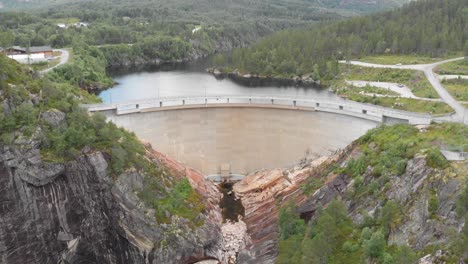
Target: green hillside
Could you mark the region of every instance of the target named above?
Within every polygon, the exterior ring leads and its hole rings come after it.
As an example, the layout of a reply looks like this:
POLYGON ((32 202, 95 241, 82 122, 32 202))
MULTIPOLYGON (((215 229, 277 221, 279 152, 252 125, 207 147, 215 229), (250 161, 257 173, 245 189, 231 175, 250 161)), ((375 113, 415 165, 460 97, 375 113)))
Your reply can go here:
POLYGON ((412 2, 396 10, 363 17, 354 18, 343 21, 313 26, 307 29, 286 30, 263 39, 250 48, 236 50, 229 57, 220 57, 216 59, 217 66, 230 66, 227 70, 235 68, 243 72, 282 76, 303 75, 311 74, 314 79, 332 79, 338 72, 336 59, 347 59, 356 58, 364 55, 387 54, 415 54, 431 56, 444 56, 453 52, 459 52, 466 48, 466 34, 468 30, 466 0, 460 0, 446 1, 434 0, 412 2))
MULTIPOLYGON (((288 10, 303 10, 303 8, 325 8, 332 9, 347 13, 367 13, 390 8, 396 7, 408 2, 410 0, 392 0, 394 1, 380 0, 375 1, 367 0, 293 0, 280 1, 276 0, 262 1, 241 0, 231 1, 199 1, 195 2, 186 0, 168 1, 155 0, 149 1, 134 1, 128 2, 116 0, 101 0, 100 3, 115 5, 124 5, 131 4, 134 6, 156 5, 162 8, 177 9, 190 7, 192 11, 203 12, 218 9, 222 10, 226 8, 235 8, 229 10, 241 9, 248 12, 250 10, 263 10, 271 8, 275 9, 280 12, 288 10)), ((3 0, 1 2, 4 10, 34 9, 55 6, 72 3, 91 3, 97 1, 77 0, 32 0, 28 1, 20 0, 3 0)))

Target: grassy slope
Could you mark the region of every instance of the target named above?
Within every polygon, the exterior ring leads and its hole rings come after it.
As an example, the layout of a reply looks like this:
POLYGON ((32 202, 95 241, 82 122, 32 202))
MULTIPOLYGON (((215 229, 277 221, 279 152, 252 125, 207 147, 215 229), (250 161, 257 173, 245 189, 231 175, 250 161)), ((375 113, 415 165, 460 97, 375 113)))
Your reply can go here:
POLYGON ((443 85, 447 90, 456 100, 464 102, 468 102, 468 80, 464 79, 457 79, 453 80, 447 80, 443 81, 443 85))
POLYGON ((388 69, 370 68, 351 65, 340 65, 341 73, 340 79, 354 80, 373 81, 401 83, 405 84, 416 96, 426 98, 439 98, 437 93, 426 78, 423 73, 417 71, 407 70, 388 69))
POLYGON ((379 97, 375 97, 361 94, 360 92, 373 93, 372 91, 376 91, 380 94, 392 94, 385 90, 372 88, 358 88, 345 84, 345 80, 379 81, 386 82, 402 83, 408 86, 416 96, 428 98, 440 98, 422 73, 416 71, 408 70, 383 69, 362 67, 351 65, 340 65, 341 74, 331 82, 333 89, 340 95, 354 101, 373 104, 408 111, 438 114, 450 113, 454 110, 443 102, 438 102, 424 101, 415 99, 403 98, 379 97))
POLYGON ((442 75, 468 75, 468 59, 464 59, 466 60, 455 61, 457 62, 448 63, 441 65, 435 70, 436 73, 442 75))
POLYGON ((411 55, 381 55, 377 56, 368 56, 360 58, 358 59, 361 61, 372 63, 388 65, 394 65, 399 63, 408 65, 415 64, 426 64, 433 63, 442 60, 446 58, 433 58, 425 56, 411 55))

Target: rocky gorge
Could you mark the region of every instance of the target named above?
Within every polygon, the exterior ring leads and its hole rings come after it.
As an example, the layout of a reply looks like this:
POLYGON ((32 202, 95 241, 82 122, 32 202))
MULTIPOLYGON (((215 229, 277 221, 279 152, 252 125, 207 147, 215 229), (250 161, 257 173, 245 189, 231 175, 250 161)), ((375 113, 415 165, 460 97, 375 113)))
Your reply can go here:
POLYGON ((219 193, 214 185, 195 172, 183 169, 177 163, 171 163, 159 153, 149 150, 148 155, 173 173, 170 177, 188 177, 196 190, 202 195, 206 208, 205 214, 199 216, 204 219, 204 224, 194 230, 187 224, 187 220, 173 216, 170 224, 158 224, 154 218, 154 211, 143 204, 136 194, 143 189, 144 176, 136 171, 129 171, 120 175, 115 179, 107 172, 108 164, 104 155, 98 151, 86 150, 76 160, 61 164, 42 162, 38 151, 33 142, 27 142, 16 147, 1 145, 0 157, 1 205, 0 218, 2 223, 0 229, 0 263, 189 263, 208 258, 222 259, 221 215, 217 204, 219 193))
MULTIPOLYGON (((0 253, 2 263, 46 263, 51 261, 59 263, 191 263, 209 259, 223 263, 273 263, 277 262, 279 234, 278 215, 281 207, 289 203, 297 204, 296 212, 305 220, 315 219, 317 210, 326 206, 334 199, 342 200, 346 206, 350 217, 358 224, 382 209, 382 201, 369 194, 356 197, 356 180, 345 173, 330 172, 330 166, 344 167, 352 160, 362 155, 362 147, 355 142, 340 152, 320 157, 309 157, 293 168, 260 171, 253 173, 234 185, 233 191, 245 207, 245 217, 237 223, 223 222, 219 205, 221 194, 215 185, 198 172, 153 149, 147 144, 147 156, 160 167, 164 169, 166 177, 187 178, 192 186, 201 196, 206 209, 199 217, 204 220, 204 224, 194 229, 186 219, 172 215, 170 224, 159 224, 154 217, 154 210, 146 206, 137 195, 143 188, 145 176, 131 169, 115 178, 108 173, 108 161, 103 153, 86 147, 75 160, 64 163, 42 162, 39 151, 40 139, 34 137, 27 141, 17 140, 14 145, 2 145, 0 153, 1 206, 0 253), (312 192, 303 189, 312 179, 320 180, 312 192)), ((380 193, 387 199, 396 201, 401 205, 404 216, 391 231, 388 240, 388 244, 407 245, 416 250, 422 250, 428 247, 449 243, 453 232, 462 232, 465 223, 456 217, 455 206, 456 198, 460 195, 468 167, 466 163, 455 164, 452 171, 430 168, 424 155, 416 155, 408 164, 403 175, 391 177, 380 193), (433 196, 437 196, 438 206, 434 209, 429 207, 433 196)), ((435 263, 444 257, 444 251, 432 252, 421 259, 421 263, 435 263)), ((372 173, 372 168, 368 167, 362 176, 364 184, 371 185, 375 178, 372 173)), ((45 115, 49 121, 57 123, 61 116, 57 111, 45 115)))

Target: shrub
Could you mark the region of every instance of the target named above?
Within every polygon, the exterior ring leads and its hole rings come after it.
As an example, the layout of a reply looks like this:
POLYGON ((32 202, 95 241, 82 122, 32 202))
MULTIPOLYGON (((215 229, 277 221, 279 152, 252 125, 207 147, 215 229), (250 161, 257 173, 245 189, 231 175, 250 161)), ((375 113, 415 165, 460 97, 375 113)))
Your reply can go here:
POLYGON ((360 158, 350 160, 348 164, 347 165, 347 171, 350 175, 354 177, 362 175, 366 170, 367 166, 367 163, 364 156, 358 157, 360 158))
POLYGON ((280 210, 279 217, 280 234, 281 238, 285 240, 294 235, 299 234, 303 234, 305 230, 305 224, 304 220, 300 219, 298 215, 294 212, 294 208, 292 205, 288 205, 280 210))
POLYGON ((385 248, 386 244, 386 241, 384 237, 383 232, 379 230, 379 231, 373 233, 370 239, 365 242, 363 246, 364 246, 364 249, 366 256, 373 258, 377 258, 381 257, 384 253, 385 248))
POLYGON ((437 148, 431 148, 428 152, 426 157, 427 163, 430 166, 434 168, 446 168, 449 164, 449 163, 441 153, 439 149, 437 148))
POLYGON ((417 257, 417 256, 411 248, 405 245, 398 247, 396 251, 393 255, 393 263, 397 264, 400 263, 413 263, 416 261, 417 257))
POLYGON ((439 201, 437 196, 435 192, 432 192, 429 199, 428 206, 428 210, 432 218, 433 217, 434 217, 439 207, 439 201))
POLYGON ((405 173, 407 164, 407 161, 405 160, 400 160, 395 164, 396 170, 397 175, 401 175, 405 173))
POLYGON ((342 250, 343 248, 343 251, 350 253, 357 251, 359 249, 359 245, 355 244, 354 243, 350 241, 346 241, 343 245, 342 250))

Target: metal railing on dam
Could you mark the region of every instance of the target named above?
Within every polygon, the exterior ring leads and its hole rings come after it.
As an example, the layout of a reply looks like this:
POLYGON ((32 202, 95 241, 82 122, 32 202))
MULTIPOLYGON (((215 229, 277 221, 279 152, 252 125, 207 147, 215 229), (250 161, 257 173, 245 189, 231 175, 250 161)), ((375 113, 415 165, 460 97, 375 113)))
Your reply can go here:
POLYGON ((82 105, 91 112, 108 111, 115 110, 117 115, 123 115, 144 112, 160 111, 180 109, 219 107, 252 107, 273 108, 290 109, 310 111, 318 111, 350 116, 356 117, 378 122, 387 123, 407 123, 416 125, 421 124, 429 124, 433 121, 450 121, 453 114, 435 116, 428 114, 404 111, 373 105, 344 100, 331 100, 311 98, 295 98, 276 96, 237 96, 222 95, 218 96, 196 97, 182 97, 149 99, 107 104, 94 104, 82 105))

